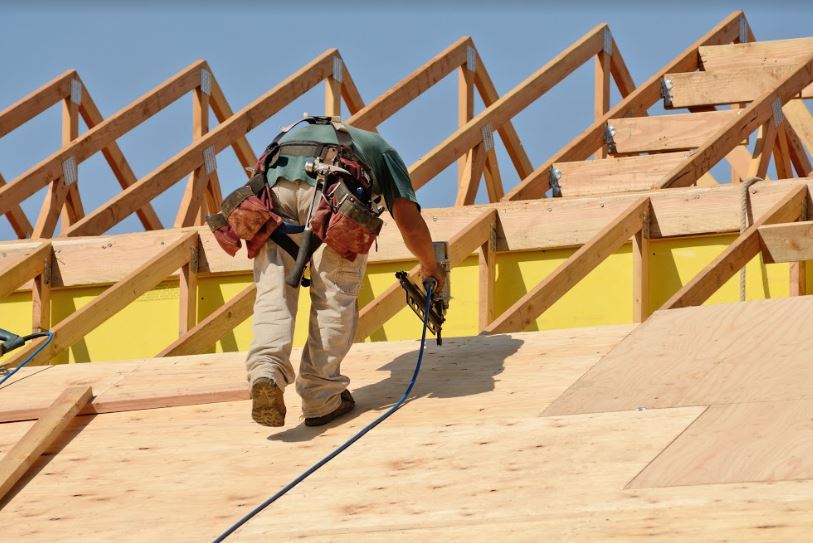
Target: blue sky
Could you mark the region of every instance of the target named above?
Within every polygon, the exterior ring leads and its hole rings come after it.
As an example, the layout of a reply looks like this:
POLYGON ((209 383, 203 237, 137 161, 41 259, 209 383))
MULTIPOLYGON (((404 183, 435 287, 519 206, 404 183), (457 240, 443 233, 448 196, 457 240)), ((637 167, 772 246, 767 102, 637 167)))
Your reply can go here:
MULTIPOLYGON (((575 2, 555 4, 516 2, 431 2, 423 0, 409 3, 352 3, 302 2, 293 7, 272 2, 151 2, 127 3, 9 2, 0 6, 0 62, 3 78, 0 88, 0 110, 69 68, 76 68, 104 116, 110 116, 197 59, 206 59, 236 112, 328 48, 338 47, 366 102, 372 100, 461 36, 471 35, 500 94, 505 93, 599 23, 607 21, 637 85, 733 11, 743 8, 759 40, 813 36, 813 2, 575 2), (335 5, 350 6, 337 12, 335 5)), ((515 125, 533 163, 538 165, 587 126, 592 119, 592 65, 588 64, 515 118, 515 125)), ((456 77, 449 77, 381 126, 380 131, 410 164, 445 138, 456 126, 456 77)), ((145 175, 191 142, 191 98, 183 98, 118 141, 138 177, 145 175)), ((8 182, 58 148, 60 141, 60 107, 54 108, 0 140, 0 171, 8 182)), ((79 180, 86 209, 93 209, 118 192, 118 185, 100 154, 80 165, 79 180)), ((281 125, 324 108, 321 85, 248 135, 254 150, 264 147, 281 125)), ((425 208, 446 206, 454 202, 455 170, 450 168, 417 194, 425 208)), ((220 179, 225 193, 245 181, 230 150, 218 155, 220 179)), ((183 180, 156 200, 155 207, 165 224, 171 224, 185 184, 183 180)), ((519 181, 505 156, 499 161, 507 190, 519 181)), ((33 223, 42 200, 41 192, 23 205, 33 223)), ((138 221, 131 216, 112 232, 141 230, 138 221)), ((0 219, 0 240, 15 237, 6 220, 0 219)))

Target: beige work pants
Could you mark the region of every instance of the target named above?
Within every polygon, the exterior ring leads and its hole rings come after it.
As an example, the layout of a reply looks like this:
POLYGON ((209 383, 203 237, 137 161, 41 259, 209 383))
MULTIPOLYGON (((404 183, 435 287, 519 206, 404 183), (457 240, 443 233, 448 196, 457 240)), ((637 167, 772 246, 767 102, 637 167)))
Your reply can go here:
MULTIPOLYGON (((340 364, 352 345, 358 320, 357 297, 366 266, 367 255, 360 255, 352 262, 341 257, 332 249, 324 244, 315 252, 311 264, 310 309, 308 337, 301 359, 299 374, 296 378, 290 359, 298 300, 299 288, 288 287, 284 279, 293 267, 294 259, 270 240, 254 259, 254 280, 258 289, 254 306, 253 331, 254 337, 249 349, 246 362, 249 384, 261 377, 271 378, 281 389, 295 381, 297 393, 301 396, 304 417, 319 417, 334 411, 340 404, 340 393, 347 388, 350 379, 340 373, 340 364)), ((315 188, 305 183, 280 179, 271 189, 276 209, 304 225, 315 188)), ((302 235, 292 236, 299 245, 302 235)))

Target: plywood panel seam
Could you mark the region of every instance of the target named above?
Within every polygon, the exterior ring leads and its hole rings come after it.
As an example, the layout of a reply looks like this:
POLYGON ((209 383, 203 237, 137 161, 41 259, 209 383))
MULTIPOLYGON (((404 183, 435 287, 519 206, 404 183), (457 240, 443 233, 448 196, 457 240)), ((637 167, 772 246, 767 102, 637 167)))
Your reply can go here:
POLYGON ((629 490, 637 487, 632 486, 638 477, 654 463, 678 440, 709 410, 709 406, 696 406, 699 407, 706 407, 702 411, 697 414, 685 427, 682 431, 677 434, 657 455, 653 458, 624 486, 624 490, 629 490))

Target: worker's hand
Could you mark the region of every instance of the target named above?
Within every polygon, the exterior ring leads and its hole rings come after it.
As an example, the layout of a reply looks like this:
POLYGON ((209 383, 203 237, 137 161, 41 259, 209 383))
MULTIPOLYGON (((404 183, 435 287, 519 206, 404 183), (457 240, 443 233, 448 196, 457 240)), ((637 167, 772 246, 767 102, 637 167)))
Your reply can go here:
POLYGON ((430 278, 436 279, 437 284, 433 291, 433 296, 437 296, 442 291, 446 281, 446 274, 444 269, 438 265, 436 261, 433 260, 426 263, 421 263, 421 276, 424 281, 430 278))

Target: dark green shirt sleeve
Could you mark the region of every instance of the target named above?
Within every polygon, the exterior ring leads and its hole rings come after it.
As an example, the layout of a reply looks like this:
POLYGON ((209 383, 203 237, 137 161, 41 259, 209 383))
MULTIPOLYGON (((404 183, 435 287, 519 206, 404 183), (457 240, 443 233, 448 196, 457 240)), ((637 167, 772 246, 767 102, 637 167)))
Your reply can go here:
POLYGON ((376 179, 378 186, 377 192, 383 196, 387 206, 388 210, 392 210, 393 201, 397 198, 404 198, 413 202, 420 207, 409 177, 408 169, 399 155, 395 150, 389 150, 382 153, 382 164, 379 172, 376 172, 376 179))

